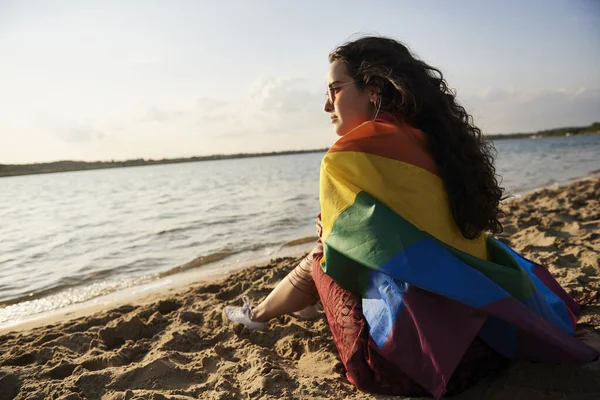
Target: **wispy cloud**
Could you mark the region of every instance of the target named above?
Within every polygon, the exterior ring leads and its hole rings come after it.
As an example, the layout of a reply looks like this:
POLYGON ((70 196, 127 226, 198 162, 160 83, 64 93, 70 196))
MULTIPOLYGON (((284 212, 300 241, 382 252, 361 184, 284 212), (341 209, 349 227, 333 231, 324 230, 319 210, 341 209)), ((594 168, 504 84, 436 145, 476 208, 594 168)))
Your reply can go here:
POLYGON ((216 111, 214 110, 225 108, 228 103, 224 100, 204 96, 197 99, 197 104, 198 108, 202 111, 209 112, 216 111))
POLYGON ((165 108, 160 108, 156 106, 150 106, 147 110, 145 115, 140 120, 145 121, 160 123, 164 123, 172 121, 176 119, 180 119, 186 115, 186 111, 180 110, 169 110, 165 108))
POLYGON ((254 135, 270 135, 276 133, 293 132, 324 124, 321 117, 322 97, 314 90, 309 89, 307 82, 301 79, 288 77, 266 77, 262 76, 255 79, 248 85, 245 94, 231 101, 203 96, 197 100, 197 107, 193 112, 200 128, 216 129, 214 135, 233 137, 243 135, 247 137, 254 135))
POLYGON ((513 89, 502 89, 496 88, 472 95, 466 96, 461 100, 469 112, 474 116, 476 124, 480 125, 485 133, 502 133, 525 132, 564 126, 581 125, 600 120, 600 89, 576 88, 564 88, 530 92, 513 89))
POLYGON ((55 135, 60 139, 67 142, 76 143, 84 143, 103 139, 106 135, 101 131, 91 126, 82 125, 77 123, 74 123, 70 125, 65 125, 55 131, 55 135))
POLYGON ((281 114, 287 114, 305 111, 305 110, 316 107, 320 98, 315 92, 307 89, 307 84, 305 80, 294 78, 269 78, 261 77, 250 83, 249 94, 249 99, 253 103, 262 111, 273 112, 281 114))
POLYGON ((118 59, 114 59, 113 64, 121 66, 139 66, 150 65, 158 63, 158 59, 156 58, 140 56, 131 56, 124 58, 118 59))
POLYGON ((102 140, 107 136, 104 129, 100 128, 94 123, 88 120, 76 120, 65 117, 61 117, 54 115, 38 114, 34 116, 33 121, 38 128, 50 133, 56 138, 63 142, 72 143, 79 143, 79 144, 102 140))

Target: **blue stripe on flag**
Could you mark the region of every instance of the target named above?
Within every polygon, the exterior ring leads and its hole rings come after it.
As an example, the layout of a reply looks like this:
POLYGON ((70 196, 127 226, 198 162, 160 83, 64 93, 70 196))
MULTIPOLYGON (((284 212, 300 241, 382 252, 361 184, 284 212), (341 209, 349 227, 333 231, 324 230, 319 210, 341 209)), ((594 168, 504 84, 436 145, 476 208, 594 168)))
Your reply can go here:
POLYGON ((521 302, 547 321, 563 331, 572 335, 575 333, 571 323, 571 321, 565 302, 551 290, 537 277, 533 271, 535 265, 532 261, 528 260, 517 253, 512 249, 503 243, 496 240, 499 243, 516 259, 519 264, 527 273, 532 280, 537 289, 533 296, 521 302))
POLYGON ((481 273, 459 259, 440 245, 433 239, 425 239, 408 247, 381 266, 378 270, 396 279, 408 282, 412 285, 453 299, 474 308, 480 308, 510 295, 505 290, 481 273))
POLYGON ((399 314, 404 310, 405 306, 402 300, 403 295, 408 288, 409 284, 394 279, 389 276, 374 270, 370 270, 368 290, 362 300, 363 314, 368 325, 370 334, 377 345, 381 348, 388 338, 399 314))

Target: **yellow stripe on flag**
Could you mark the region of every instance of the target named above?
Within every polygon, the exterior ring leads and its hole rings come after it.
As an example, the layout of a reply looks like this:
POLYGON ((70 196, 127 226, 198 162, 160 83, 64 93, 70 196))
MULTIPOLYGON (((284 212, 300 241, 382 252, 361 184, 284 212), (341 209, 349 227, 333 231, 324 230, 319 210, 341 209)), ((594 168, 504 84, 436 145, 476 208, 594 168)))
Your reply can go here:
POLYGON ((358 193, 364 190, 418 228, 430 234, 448 245, 480 258, 487 259, 485 235, 473 240, 464 238, 455 222, 450 210, 443 182, 439 177, 423 169, 407 163, 367 153, 342 151, 326 154, 321 163, 320 194, 321 213, 323 228, 322 241, 326 240, 331 231, 335 221, 341 213, 353 204, 358 193))

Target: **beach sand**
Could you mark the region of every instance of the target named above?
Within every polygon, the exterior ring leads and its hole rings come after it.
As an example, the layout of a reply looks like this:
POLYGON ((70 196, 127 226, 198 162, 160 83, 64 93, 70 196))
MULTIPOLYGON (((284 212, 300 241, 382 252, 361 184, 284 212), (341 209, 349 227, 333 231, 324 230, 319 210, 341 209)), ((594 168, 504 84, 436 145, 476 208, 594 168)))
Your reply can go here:
MULTIPOLYGON (((337 363, 336 352, 324 317, 312 322, 301 321, 289 316, 271 322, 269 332, 254 332, 225 325, 221 319, 222 307, 229 304, 241 305, 241 295, 247 295, 256 302, 265 296, 301 258, 282 258, 271 261, 268 265, 251 267, 218 279, 160 293, 91 314, 68 321, 54 321, 49 325, 3 334, 0 338, 0 399, 152 399, 317 398, 385 399, 394 397, 371 395, 359 392, 341 380, 334 370, 337 363)), ((579 325, 600 334, 600 179, 596 177, 557 188, 544 189, 506 203, 505 233, 498 236, 529 258, 546 265, 568 291, 586 305, 579 325)), ((578 399, 600 399, 600 361, 582 366, 537 364, 517 360, 508 371, 482 381, 456 399, 578 399)), ((587 341, 600 350, 600 336, 588 332, 587 341)))

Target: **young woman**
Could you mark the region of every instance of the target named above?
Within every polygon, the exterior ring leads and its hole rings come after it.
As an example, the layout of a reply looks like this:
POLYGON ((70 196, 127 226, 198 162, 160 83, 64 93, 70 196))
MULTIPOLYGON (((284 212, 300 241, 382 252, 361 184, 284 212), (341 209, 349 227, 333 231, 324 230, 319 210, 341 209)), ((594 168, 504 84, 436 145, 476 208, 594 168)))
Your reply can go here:
POLYGON ((463 107, 457 103, 441 72, 414 57, 404 45, 386 37, 365 37, 338 47, 329 56, 328 86, 325 107, 338 138, 321 163, 320 192, 321 213, 317 221, 318 245, 259 305, 253 308, 245 298, 243 307, 224 307, 224 318, 254 329, 266 329, 268 320, 281 315, 296 313, 309 318, 320 299, 348 380, 361 390, 374 393, 411 396, 457 394, 484 376, 507 366, 510 359, 521 356, 532 360, 583 363, 597 359, 597 352, 573 338, 579 307, 543 267, 523 258, 491 236, 502 231, 500 203, 503 191, 498 185, 493 162, 492 149, 463 107))

